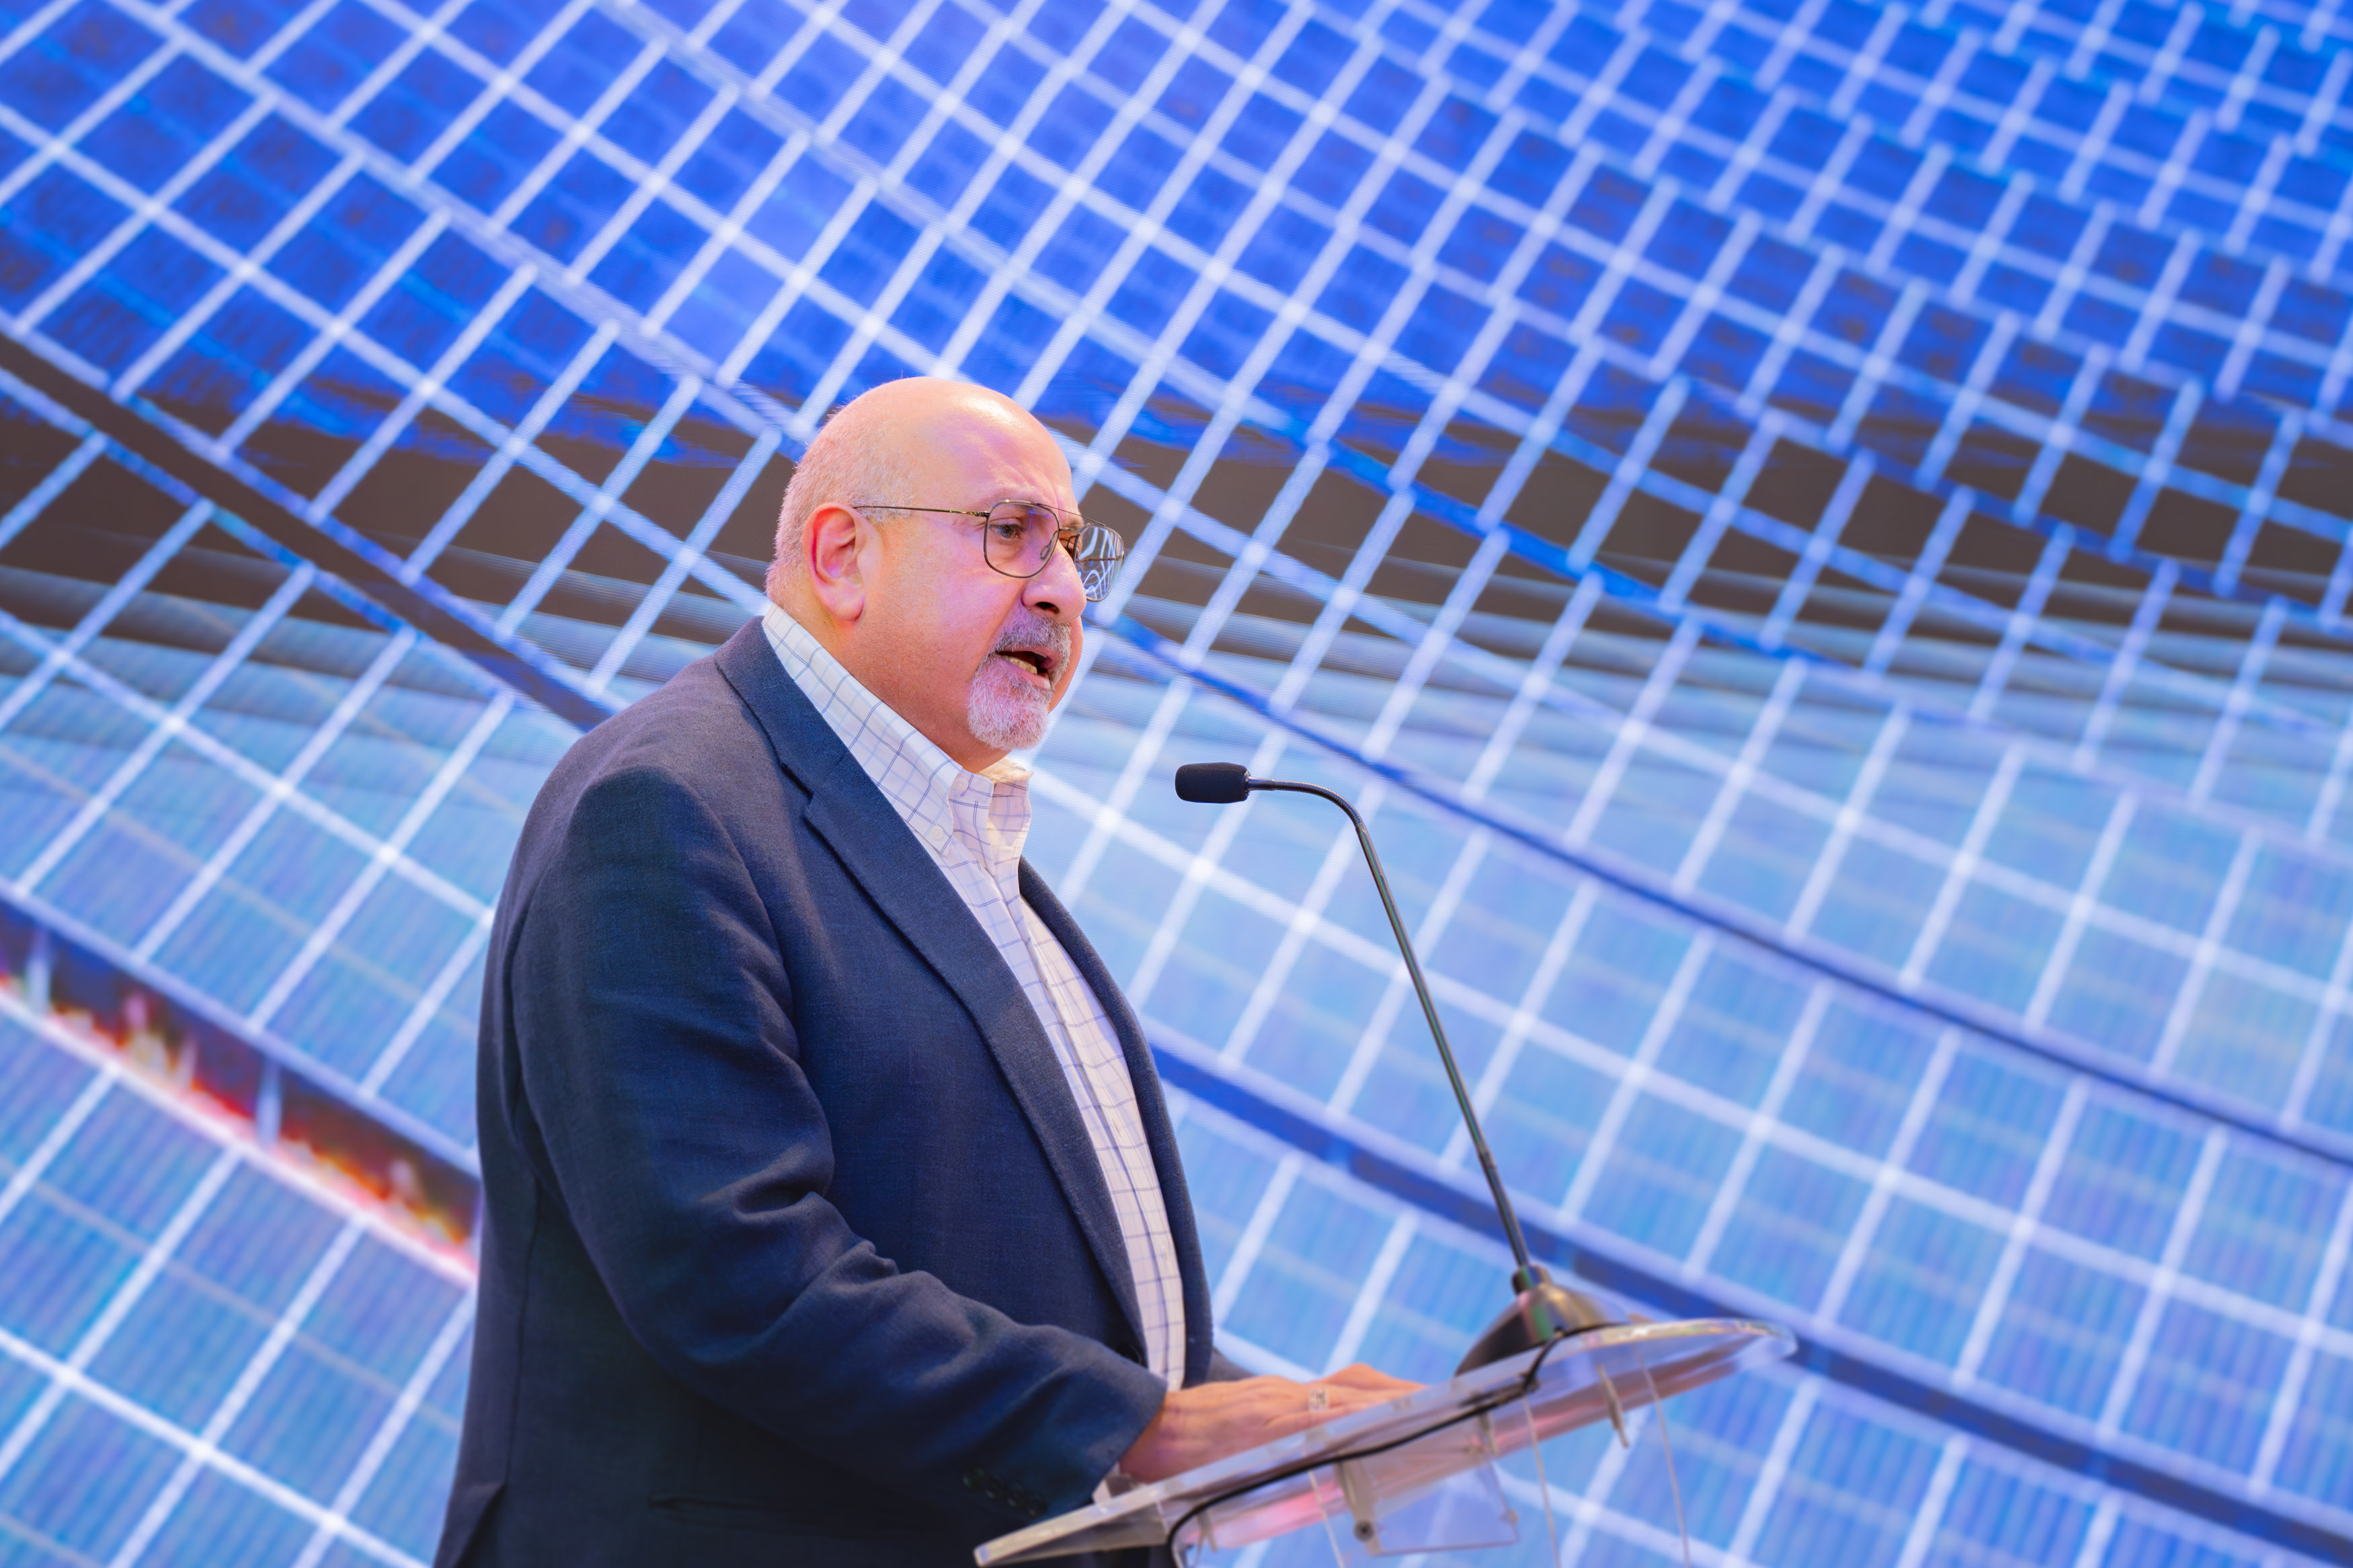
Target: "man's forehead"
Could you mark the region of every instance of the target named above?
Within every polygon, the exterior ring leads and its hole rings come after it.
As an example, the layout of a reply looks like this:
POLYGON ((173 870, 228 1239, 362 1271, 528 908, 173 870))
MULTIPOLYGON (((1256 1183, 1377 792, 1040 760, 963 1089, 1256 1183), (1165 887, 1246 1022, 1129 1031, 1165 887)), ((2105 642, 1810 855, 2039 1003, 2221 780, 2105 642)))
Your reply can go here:
POLYGON ((1071 494, 1070 468, 1050 434, 1033 421, 982 417, 946 421, 919 452, 940 479, 955 484, 975 503, 1005 499, 1028 499, 1069 505, 1071 494))

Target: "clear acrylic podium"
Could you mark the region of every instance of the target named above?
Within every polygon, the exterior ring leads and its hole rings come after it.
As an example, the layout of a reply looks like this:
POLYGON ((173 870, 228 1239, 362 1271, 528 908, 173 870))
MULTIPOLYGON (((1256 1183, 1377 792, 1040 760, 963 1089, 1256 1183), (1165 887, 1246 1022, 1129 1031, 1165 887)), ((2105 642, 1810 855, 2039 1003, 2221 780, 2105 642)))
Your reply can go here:
POLYGON ((1213 1555, 1303 1529, 1329 1530, 1343 1559, 1509 1543, 1517 1532, 1492 1467, 1494 1460, 1562 1433, 1607 1420, 1621 1427, 1626 1412, 1789 1353, 1796 1344, 1786 1329, 1758 1321, 1716 1319, 1619 1324, 1560 1340, 1398 1399, 993 1540, 974 1552, 983 1568, 1083 1552, 1169 1542, 1183 1560, 1213 1555))

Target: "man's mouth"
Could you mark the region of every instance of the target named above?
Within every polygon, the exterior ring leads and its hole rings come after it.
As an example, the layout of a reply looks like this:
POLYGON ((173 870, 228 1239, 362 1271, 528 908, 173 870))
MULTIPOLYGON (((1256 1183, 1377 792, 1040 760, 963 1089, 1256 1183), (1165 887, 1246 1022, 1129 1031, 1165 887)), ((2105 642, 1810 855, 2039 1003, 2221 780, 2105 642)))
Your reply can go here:
POLYGON ((1057 658, 1047 649, 1025 648, 997 649, 997 655, 1031 672, 1043 685, 1051 686, 1058 663, 1057 658))

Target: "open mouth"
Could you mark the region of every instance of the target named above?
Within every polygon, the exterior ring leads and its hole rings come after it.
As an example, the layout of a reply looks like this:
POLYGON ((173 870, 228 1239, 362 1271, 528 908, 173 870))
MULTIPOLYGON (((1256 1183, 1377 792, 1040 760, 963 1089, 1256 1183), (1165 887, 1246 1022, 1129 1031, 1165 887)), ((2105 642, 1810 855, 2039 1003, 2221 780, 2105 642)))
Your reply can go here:
POLYGON ((997 655, 1033 673, 1041 683, 1050 686, 1057 663, 1055 657, 1046 650, 1032 648, 998 649, 997 655))

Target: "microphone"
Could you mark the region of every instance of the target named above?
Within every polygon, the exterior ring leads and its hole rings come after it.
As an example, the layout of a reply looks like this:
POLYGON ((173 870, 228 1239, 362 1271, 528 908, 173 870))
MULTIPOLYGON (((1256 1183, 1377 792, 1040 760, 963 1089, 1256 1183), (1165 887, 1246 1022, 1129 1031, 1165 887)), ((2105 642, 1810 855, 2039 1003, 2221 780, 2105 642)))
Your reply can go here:
POLYGON ((1457 1375, 1499 1362, 1559 1337, 1571 1336, 1619 1321, 1595 1299, 1557 1284, 1530 1258, 1522 1230, 1448 1041, 1439 1014, 1366 826, 1351 802, 1333 791, 1310 784, 1255 779, 1240 763, 1212 763, 1180 765, 1174 778, 1177 797, 1197 804, 1229 805, 1241 802, 1253 791, 1300 793, 1318 796, 1337 805, 1351 821, 1418 996, 1492 1197, 1515 1266, 1512 1278, 1514 1303, 1476 1340, 1458 1367, 1457 1375))
POLYGON ((1175 790, 1179 798, 1189 803, 1224 805, 1240 803, 1259 781, 1250 780, 1242 765, 1225 762, 1181 765, 1175 774, 1175 790))

